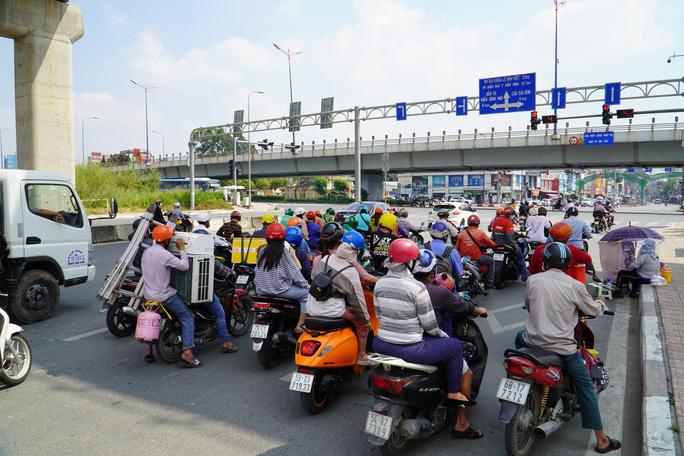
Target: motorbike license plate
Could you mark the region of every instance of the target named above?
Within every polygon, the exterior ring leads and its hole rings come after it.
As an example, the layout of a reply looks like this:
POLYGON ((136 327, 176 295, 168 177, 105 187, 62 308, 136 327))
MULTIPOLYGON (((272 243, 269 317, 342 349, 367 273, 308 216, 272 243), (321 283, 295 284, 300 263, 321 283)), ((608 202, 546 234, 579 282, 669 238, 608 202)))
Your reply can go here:
POLYGON ((371 411, 369 411, 367 417, 365 428, 365 432, 370 435, 386 440, 390 437, 392 430, 392 417, 384 415, 371 411))
POLYGON ((497 261, 504 261, 504 253, 495 253, 493 256, 494 260, 497 261))
POLYGON ((247 284, 247 283, 249 279, 249 275, 239 275, 237 278, 236 283, 240 285, 242 285, 247 284))
POLYGON ((294 372, 292 376, 290 386, 290 390, 306 393, 310 393, 312 388, 314 379, 314 375, 294 372))
POLYGON ((530 387, 530 384, 503 377, 498 388, 496 397, 500 399, 515 403, 520 405, 524 404, 528 395, 530 387))
POLYGON ((252 325, 252 327, 250 337, 254 339, 266 339, 266 338, 268 334, 269 325, 261 324, 256 324, 256 323, 252 325))

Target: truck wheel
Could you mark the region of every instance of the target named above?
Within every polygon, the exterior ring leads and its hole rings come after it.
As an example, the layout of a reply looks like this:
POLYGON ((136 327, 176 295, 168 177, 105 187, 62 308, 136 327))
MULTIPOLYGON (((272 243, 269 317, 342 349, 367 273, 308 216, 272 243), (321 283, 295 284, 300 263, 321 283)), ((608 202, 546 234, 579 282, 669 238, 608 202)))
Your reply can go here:
POLYGON ((17 282, 14 294, 10 299, 8 309, 10 314, 16 318, 19 322, 26 324, 34 323, 49 318, 58 303, 60 295, 60 291, 59 286, 56 280, 50 273, 40 270, 29 270, 22 275, 17 282))

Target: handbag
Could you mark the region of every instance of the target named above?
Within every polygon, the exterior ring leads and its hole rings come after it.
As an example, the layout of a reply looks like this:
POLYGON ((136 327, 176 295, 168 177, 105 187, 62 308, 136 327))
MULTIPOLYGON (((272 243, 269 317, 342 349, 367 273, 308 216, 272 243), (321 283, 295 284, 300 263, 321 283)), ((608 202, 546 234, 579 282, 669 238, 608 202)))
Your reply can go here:
POLYGON ((610 377, 604 364, 597 355, 593 353, 599 354, 595 350, 591 350, 587 348, 583 338, 580 324, 577 325, 575 337, 578 343, 580 355, 584 361, 588 372, 594 384, 597 394, 604 390, 608 387, 610 381, 610 377))

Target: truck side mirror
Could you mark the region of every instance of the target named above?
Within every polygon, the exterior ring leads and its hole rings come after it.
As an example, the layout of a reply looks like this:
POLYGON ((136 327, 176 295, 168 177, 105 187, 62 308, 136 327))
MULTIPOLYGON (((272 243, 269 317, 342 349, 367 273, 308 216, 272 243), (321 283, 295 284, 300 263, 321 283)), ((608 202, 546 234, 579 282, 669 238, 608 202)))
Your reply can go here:
POLYGON ((109 208, 109 218, 115 218, 118 212, 118 205, 116 200, 113 196, 110 201, 109 208))

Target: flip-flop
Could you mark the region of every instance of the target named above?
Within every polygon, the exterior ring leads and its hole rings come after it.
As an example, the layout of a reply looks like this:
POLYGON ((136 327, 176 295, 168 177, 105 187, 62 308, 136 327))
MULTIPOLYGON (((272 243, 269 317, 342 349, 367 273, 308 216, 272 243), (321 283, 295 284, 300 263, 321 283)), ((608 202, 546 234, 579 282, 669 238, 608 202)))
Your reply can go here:
POLYGON ((144 356, 144 361, 148 363, 150 363, 154 361, 154 356, 153 354, 149 354, 144 356))
POLYGON ((191 363, 181 358, 178 362, 178 363, 180 367, 189 368, 197 368, 201 367, 203 363, 199 360, 196 357, 191 363))
POLYGON ((478 439, 483 437, 482 431, 473 429, 472 424, 464 431, 458 431, 452 428, 451 432, 452 438, 461 439, 478 439))
POLYGON ((227 348, 222 346, 220 349, 220 352, 223 353, 234 353, 238 351, 238 349, 233 346, 231 348, 227 348))
POLYGON ((616 439, 610 439, 608 436, 609 440, 609 443, 607 447, 603 449, 600 449, 597 445, 595 448, 595 452, 603 454, 616 450, 621 448, 621 442, 616 439))

